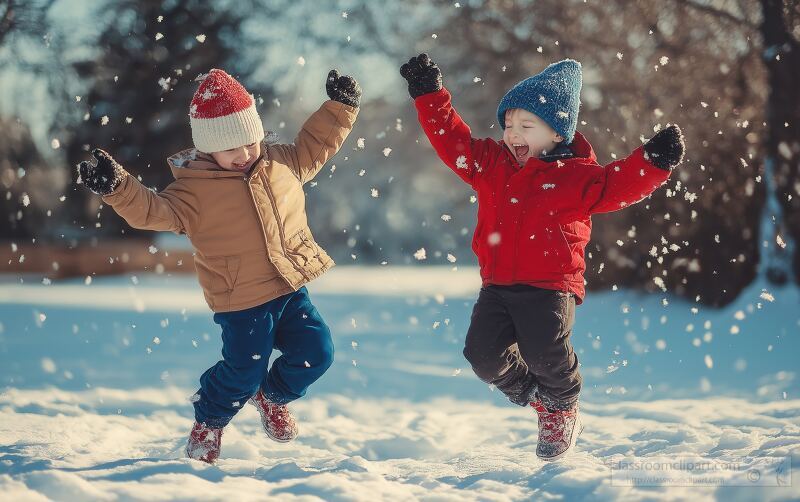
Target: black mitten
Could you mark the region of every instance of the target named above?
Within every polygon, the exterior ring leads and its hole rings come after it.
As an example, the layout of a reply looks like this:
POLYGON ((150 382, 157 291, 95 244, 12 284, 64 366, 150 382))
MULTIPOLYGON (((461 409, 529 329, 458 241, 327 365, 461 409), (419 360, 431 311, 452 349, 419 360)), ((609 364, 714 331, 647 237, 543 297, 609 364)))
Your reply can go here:
POLYGON ((92 165, 89 161, 83 161, 79 163, 78 168, 80 176, 80 180, 93 192, 99 195, 105 195, 112 192, 126 176, 126 171, 106 152, 98 148, 91 151, 96 160, 96 164, 92 165))
POLYGON ((658 168, 666 170, 670 170, 675 166, 681 163, 684 155, 685 145, 681 129, 676 125, 672 125, 656 133, 651 139, 644 144, 644 149, 650 162, 658 168))
POLYGON ((341 76, 337 69, 332 69, 328 75, 326 85, 326 90, 330 99, 340 102, 353 107, 359 107, 362 91, 360 85, 353 77, 346 75, 341 76))
POLYGON ((406 63, 401 66, 400 71, 401 76, 408 81, 408 90, 412 98, 416 98, 422 95, 437 91, 442 88, 442 75, 439 68, 429 57, 425 52, 416 57, 413 57, 406 63))

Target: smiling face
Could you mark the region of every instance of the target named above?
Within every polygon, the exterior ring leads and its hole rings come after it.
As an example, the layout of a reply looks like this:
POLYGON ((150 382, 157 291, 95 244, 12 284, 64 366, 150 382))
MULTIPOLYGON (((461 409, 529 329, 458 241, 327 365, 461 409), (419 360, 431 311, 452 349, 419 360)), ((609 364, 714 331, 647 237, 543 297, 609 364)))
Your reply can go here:
POLYGON ((247 172, 253 164, 259 157, 261 153, 260 143, 256 142, 251 144, 219 152, 212 152, 211 155, 219 166, 227 170, 241 172, 247 172))
POLYGON ((526 110, 520 109, 508 109, 505 115, 505 128, 503 136, 503 141, 511 150, 520 164, 524 164, 529 158, 541 156, 553 150, 564 138, 553 130, 550 126, 536 115, 526 110))

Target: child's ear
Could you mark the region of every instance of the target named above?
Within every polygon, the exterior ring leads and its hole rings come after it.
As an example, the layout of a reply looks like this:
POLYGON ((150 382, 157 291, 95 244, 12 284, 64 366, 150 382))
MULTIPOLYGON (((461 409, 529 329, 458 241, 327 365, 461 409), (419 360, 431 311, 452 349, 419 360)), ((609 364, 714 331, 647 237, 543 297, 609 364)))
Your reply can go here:
POLYGON ((560 143, 564 141, 564 139, 561 135, 557 134, 556 135, 554 139, 554 140, 556 143, 560 143))

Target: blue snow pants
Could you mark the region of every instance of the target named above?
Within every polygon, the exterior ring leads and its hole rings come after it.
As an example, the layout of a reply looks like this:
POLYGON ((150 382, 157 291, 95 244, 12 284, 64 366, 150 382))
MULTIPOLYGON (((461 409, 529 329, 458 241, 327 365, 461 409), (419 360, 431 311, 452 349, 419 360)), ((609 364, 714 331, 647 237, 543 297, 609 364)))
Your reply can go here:
POLYGON ((333 344, 330 331, 317 310, 311 302, 306 287, 255 307, 233 312, 215 313, 212 319, 222 327, 222 360, 204 372, 200 379, 201 387, 194 398, 195 418, 199 422, 215 428, 224 427, 260 388, 268 399, 274 402, 284 404, 304 396, 309 386, 323 375, 333 362, 333 344), (268 370, 269 359, 274 347, 282 353, 268 370))

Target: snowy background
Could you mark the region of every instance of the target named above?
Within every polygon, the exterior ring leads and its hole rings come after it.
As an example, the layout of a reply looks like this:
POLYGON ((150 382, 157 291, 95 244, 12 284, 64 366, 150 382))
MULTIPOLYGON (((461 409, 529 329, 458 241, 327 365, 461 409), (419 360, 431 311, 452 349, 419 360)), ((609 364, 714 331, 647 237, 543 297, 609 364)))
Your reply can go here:
POLYGON ((763 0, 534 0, 407 0, 402 2, 289 0, 0 0, 0 500, 399 500, 619 499, 800 500, 800 245, 800 2, 763 0), (172 179, 163 159, 191 144, 187 113, 196 75, 213 67, 225 68, 255 94, 264 126, 288 143, 307 116, 325 100, 324 79, 332 66, 359 79, 364 91, 358 123, 340 152, 307 187, 309 226, 339 266, 309 286, 313 300, 333 330, 337 351, 333 368, 292 408, 300 419, 301 437, 288 446, 265 438, 254 409, 246 406, 225 432, 222 459, 213 467, 183 458, 198 376, 220 357, 220 337, 196 282, 186 239, 136 231, 75 181, 75 167, 95 145, 106 149, 147 185, 162 190, 172 179), (440 65, 457 108, 477 137, 499 137, 495 114, 498 99, 515 83, 568 56, 584 63, 579 130, 591 141, 602 164, 624 156, 669 122, 682 125, 688 157, 663 188, 633 208, 593 218, 593 238, 587 249, 587 299, 577 310, 573 339, 584 377, 582 408, 586 427, 572 455, 553 465, 535 458, 536 418, 532 410, 518 408, 475 378, 460 352, 480 283, 470 243, 477 209, 474 193, 441 164, 421 132, 398 66, 424 50, 440 65), (721 470, 715 479, 727 486, 623 486, 612 467, 626 459, 741 462, 750 478, 721 470))
POLYGON ((312 298, 332 328, 337 349, 335 366, 292 408, 299 418, 302 433, 296 442, 282 446, 264 437, 256 410, 247 406, 225 431, 222 458, 215 467, 185 459, 182 450, 194 416, 188 398, 196 389, 198 375, 219 358, 220 339, 193 278, 150 275, 43 284, 10 278, 0 286, 0 381, 0 498, 11 500, 76 500, 263 499, 271 496, 341 500, 473 499, 500 500, 561 496, 571 499, 641 498, 753 500, 788 500, 800 497, 800 403, 797 380, 800 320, 798 288, 773 289, 757 282, 727 309, 709 310, 666 295, 643 295, 622 290, 593 294, 578 308, 573 337, 586 382, 581 402, 586 427, 572 456, 550 465, 535 458, 536 413, 510 404, 475 378, 460 352, 478 284, 476 269, 337 267, 309 287, 312 298), (759 487, 629 487, 612 484, 611 464, 624 458, 667 458, 722 462, 742 457, 788 459, 796 468, 763 470, 759 487))

